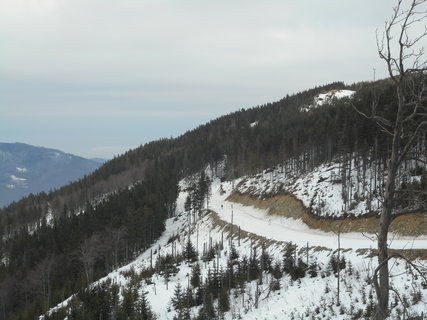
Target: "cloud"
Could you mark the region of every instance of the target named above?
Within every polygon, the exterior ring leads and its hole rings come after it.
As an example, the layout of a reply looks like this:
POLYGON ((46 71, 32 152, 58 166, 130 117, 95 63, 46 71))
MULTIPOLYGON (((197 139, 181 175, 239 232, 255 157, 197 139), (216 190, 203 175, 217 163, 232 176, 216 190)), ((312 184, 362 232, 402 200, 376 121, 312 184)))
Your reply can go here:
MULTIPOLYGON (((175 117, 179 122, 188 117, 202 121, 245 107, 249 107, 277 100, 290 93, 338 80, 349 82, 372 79, 372 68, 376 66, 377 76, 381 76, 382 64, 377 57, 375 42, 375 28, 380 27, 391 11, 390 0, 369 0, 353 1, 331 0, 320 1, 304 0, 300 1, 278 0, 264 1, 242 0, 227 1, 129 0, 114 1, 96 0, 0 0, 0 101, 2 117, 28 117, 40 122, 42 118, 55 118, 56 123, 70 117, 106 117, 122 119, 136 117, 175 117)), ((100 144, 109 145, 104 136, 99 136, 100 144)))
MULTIPOLYGON (((141 84, 149 80, 155 83, 190 84, 203 82, 208 84, 246 82, 257 84, 256 76, 249 82, 245 70, 252 73, 272 66, 281 67, 327 56, 332 60, 338 55, 356 50, 363 54, 369 35, 364 34, 354 38, 354 26, 365 31, 366 25, 356 24, 360 19, 344 19, 349 15, 354 17, 354 4, 347 8, 338 1, 324 1, 318 5, 306 0, 294 4, 287 1, 258 2, 252 1, 219 2, 201 1, 188 1, 184 3, 175 1, 115 1, 85 0, 29 1, 29 5, 23 5, 29 0, 13 0, 16 5, 2 4, 15 10, 3 10, 0 18, 4 19, 1 36, 4 49, 0 55, 3 61, 8 61, 0 69, 5 75, 54 81, 124 85, 141 84), (345 34, 350 29, 351 39, 342 44, 345 34), (330 40, 318 44, 321 39, 330 40)), ((373 29, 370 42, 374 44, 373 29)), ((363 6, 363 1, 359 5, 359 14, 363 6)))

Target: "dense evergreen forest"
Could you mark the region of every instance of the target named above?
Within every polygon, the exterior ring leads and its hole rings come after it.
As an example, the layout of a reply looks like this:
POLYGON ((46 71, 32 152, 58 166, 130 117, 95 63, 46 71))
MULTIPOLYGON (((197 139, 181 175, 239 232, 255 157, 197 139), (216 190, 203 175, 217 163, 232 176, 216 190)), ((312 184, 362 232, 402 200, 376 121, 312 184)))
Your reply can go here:
MULTIPOLYGON (((371 83, 360 83, 349 86, 339 82, 316 88, 286 97, 279 101, 237 112, 221 117, 173 139, 164 139, 149 143, 113 159, 91 174, 78 181, 54 191, 33 195, 0 210, 1 259, 0 270, 0 319, 33 319, 46 310, 133 257, 153 242, 163 232, 165 219, 174 213, 176 197, 179 191, 178 183, 180 179, 210 165, 221 178, 230 179, 254 173, 292 158, 298 158, 298 165, 302 167, 313 167, 342 153, 356 152, 367 155, 378 160, 385 159, 390 141, 387 135, 355 111, 347 99, 337 100, 332 104, 319 107, 306 112, 301 112, 301 107, 312 103, 316 94, 334 89, 351 89, 357 91, 352 100, 357 109, 368 111, 374 99, 378 99, 382 114, 392 114, 396 108, 395 99, 396 93, 388 79, 371 83)), ((422 137, 425 152, 426 137, 422 137)))

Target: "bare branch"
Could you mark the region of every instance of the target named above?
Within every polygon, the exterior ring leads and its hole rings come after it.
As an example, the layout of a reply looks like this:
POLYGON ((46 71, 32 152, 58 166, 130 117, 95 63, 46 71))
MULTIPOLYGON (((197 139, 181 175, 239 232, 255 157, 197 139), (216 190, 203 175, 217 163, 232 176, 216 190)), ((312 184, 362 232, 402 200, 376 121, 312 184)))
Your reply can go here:
MULTIPOLYGON (((351 104, 352 108, 358 113, 366 118, 370 120, 374 120, 381 128, 384 132, 390 135, 392 135, 392 132, 386 128, 384 127, 386 126, 393 127, 393 123, 387 119, 384 119, 386 118, 374 114, 368 115, 365 113, 361 111, 352 103, 351 104)), ((375 111, 375 106, 372 107, 373 111, 372 112, 374 113, 375 111)))
POLYGON ((397 290, 396 290, 392 287, 390 287, 390 290, 394 292, 398 298, 404 309, 404 315, 403 313, 404 317, 406 315, 407 317, 407 310, 406 305, 402 299, 401 299, 400 295, 397 290))
POLYGON ((427 281, 427 279, 424 275, 422 271, 418 268, 418 266, 411 262, 409 259, 398 253, 394 253, 391 255, 385 260, 380 263, 374 271, 373 277, 372 278, 372 282, 373 280, 375 286, 378 285, 379 285, 377 280, 378 272, 384 265, 388 263, 388 261, 394 258, 400 258, 404 260, 415 269, 424 280, 427 281))
POLYGON ((398 158, 398 163, 401 163, 406 156, 409 151, 412 147, 415 140, 419 133, 423 128, 423 127, 427 126, 427 120, 425 120, 418 124, 414 131, 411 135, 409 139, 406 143, 403 149, 403 150, 398 158))

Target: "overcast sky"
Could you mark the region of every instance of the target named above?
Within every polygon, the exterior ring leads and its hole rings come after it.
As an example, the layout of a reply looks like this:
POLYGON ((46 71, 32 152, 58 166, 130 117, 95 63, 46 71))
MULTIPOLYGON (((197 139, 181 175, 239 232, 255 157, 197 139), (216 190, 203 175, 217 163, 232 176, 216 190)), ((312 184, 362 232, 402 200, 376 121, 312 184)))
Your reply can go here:
POLYGON ((376 52, 376 31, 391 14, 391 7, 396 2, 388 0, 299 0, 265 1, 235 0, 218 1, 100 0, 0 0, 0 142, 21 142, 58 149, 86 157, 101 157, 108 158, 156 138, 175 136, 226 113, 278 100, 286 95, 334 81, 354 82, 373 79, 373 67, 378 77, 385 77, 385 69, 376 52))

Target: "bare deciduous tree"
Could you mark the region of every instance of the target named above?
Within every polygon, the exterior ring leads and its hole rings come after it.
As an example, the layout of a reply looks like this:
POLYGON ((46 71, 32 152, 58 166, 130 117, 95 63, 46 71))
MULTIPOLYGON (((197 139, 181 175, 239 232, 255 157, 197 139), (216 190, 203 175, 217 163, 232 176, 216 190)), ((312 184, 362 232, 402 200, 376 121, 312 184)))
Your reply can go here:
POLYGON ((52 273, 54 269, 54 265, 55 261, 52 257, 47 257, 39 263, 36 266, 29 274, 29 279, 30 283, 35 291, 35 293, 43 297, 46 301, 46 310, 50 304, 51 291, 52 279, 52 273))
POLYGON ((93 278, 94 267, 97 260, 101 255, 102 248, 102 244, 100 236, 98 234, 94 234, 89 238, 84 241, 80 247, 79 254, 79 258, 83 265, 87 282, 87 284, 93 283, 93 278))
POLYGON ((387 115, 378 110, 378 103, 373 102, 371 114, 365 116, 375 121, 378 126, 390 136, 391 143, 386 171, 386 178, 383 196, 383 204, 380 215, 380 222, 378 238, 378 277, 374 278, 377 301, 375 319, 385 319, 388 313, 389 295, 390 288, 388 263, 389 259, 387 242, 389 227, 393 219, 396 202, 396 178, 404 160, 416 158, 418 161, 426 163, 426 154, 413 154, 420 141, 425 141, 427 125, 427 90, 426 86, 427 62, 422 44, 427 35, 427 27, 425 23, 427 16, 426 0, 399 0, 389 21, 385 22, 384 29, 381 36, 377 36, 377 45, 380 58, 386 62, 388 74, 396 89, 397 98, 396 105, 396 112, 392 115, 387 115))

